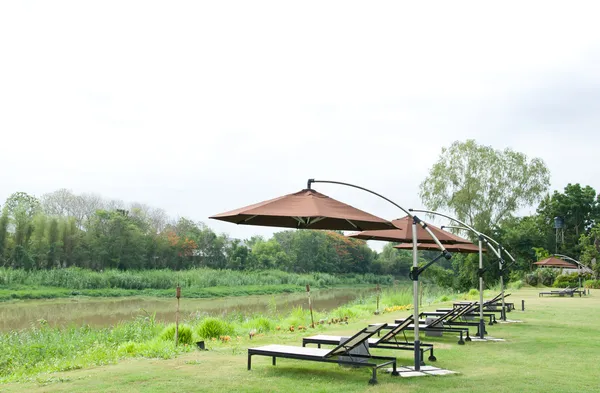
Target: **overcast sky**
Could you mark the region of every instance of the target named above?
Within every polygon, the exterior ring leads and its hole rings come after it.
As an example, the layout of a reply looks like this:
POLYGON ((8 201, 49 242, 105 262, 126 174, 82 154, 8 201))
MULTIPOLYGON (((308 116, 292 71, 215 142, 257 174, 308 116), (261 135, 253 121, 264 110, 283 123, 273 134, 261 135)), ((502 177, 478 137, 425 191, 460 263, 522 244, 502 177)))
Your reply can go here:
MULTIPOLYGON (((499 149, 508 147, 545 160, 551 171, 552 189, 561 189, 569 182, 587 184, 600 190, 600 166, 597 159, 600 140, 600 32, 597 21, 600 7, 593 2, 504 1, 492 7, 489 2, 431 2, 271 1, 1 1, 0 5, 0 203, 15 190, 40 195, 65 187, 77 193, 96 192, 108 198, 136 201, 165 209, 171 216, 186 216, 236 237, 273 233, 269 228, 245 227, 206 219, 210 215, 300 190, 310 177, 353 182, 376 190, 407 207, 421 207, 417 189, 444 146, 470 137, 499 149)), ((403 215, 368 193, 323 184, 316 190, 387 219, 403 215)))

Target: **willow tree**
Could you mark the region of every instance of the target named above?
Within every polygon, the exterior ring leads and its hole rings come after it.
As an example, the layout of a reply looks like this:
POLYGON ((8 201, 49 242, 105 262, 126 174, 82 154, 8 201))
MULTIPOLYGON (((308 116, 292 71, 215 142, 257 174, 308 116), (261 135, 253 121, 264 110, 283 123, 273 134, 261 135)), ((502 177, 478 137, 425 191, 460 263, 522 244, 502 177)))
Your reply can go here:
POLYGON ((549 188, 549 171, 542 159, 538 158, 529 159, 525 154, 509 149, 497 150, 489 146, 479 145, 473 139, 462 142, 457 141, 447 148, 443 148, 440 156, 421 185, 420 192, 421 199, 428 209, 449 211, 457 218, 470 224, 480 231, 487 232, 505 218, 510 217, 520 208, 529 206, 540 200, 549 188))

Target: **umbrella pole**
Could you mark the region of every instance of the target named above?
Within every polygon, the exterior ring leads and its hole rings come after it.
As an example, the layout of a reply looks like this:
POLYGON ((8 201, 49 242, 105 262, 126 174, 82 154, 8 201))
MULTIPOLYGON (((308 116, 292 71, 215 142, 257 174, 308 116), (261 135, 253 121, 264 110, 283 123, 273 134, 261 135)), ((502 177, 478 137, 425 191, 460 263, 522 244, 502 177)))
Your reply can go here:
MULTIPOLYGON (((506 321, 505 295, 505 291, 503 275, 505 266, 504 261, 501 257, 500 259, 499 264, 500 279, 501 289, 501 307, 502 305, 501 314, 501 319, 502 321, 506 321)), ((506 252, 504 248, 499 244, 498 245, 498 249, 501 256, 503 251, 505 251, 506 252)))
POLYGON ((480 300, 479 315, 480 319, 479 320, 479 336, 482 340, 484 338, 485 330, 485 324, 483 314, 483 256, 482 243, 482 239, 480 236, 479 243, 479 296, 480 300))
POLYGON ((505 300, 504 293, 505 295, 505 290, 503 277, 502 270, 501 273, 500 279, 501 285, 501 296, 502 304, 501 317, 502 321, 506 321, 506 317, 505 300))
MULTIPOLYGON (((420 354, 419 320, 419 290, 418 273, 413 278, 413 296, 414 302, 413 315, 414 337, 414 370, 419 372, 421 363, 420 354)), ((417 238, 417 223, 413 220, 412 228, 413 246, 413 269, 418 269, 418 261, 417 238)))

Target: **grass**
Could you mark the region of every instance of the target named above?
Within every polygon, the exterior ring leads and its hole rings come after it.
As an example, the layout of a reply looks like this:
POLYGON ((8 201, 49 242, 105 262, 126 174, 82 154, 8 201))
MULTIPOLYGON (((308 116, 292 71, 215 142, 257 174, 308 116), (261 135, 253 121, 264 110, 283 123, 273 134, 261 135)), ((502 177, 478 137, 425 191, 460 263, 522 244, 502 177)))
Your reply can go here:
MULTIPOLYGON (((193 351, 176 354, 168 360, 139 358, 121 360, 117 364, 46 374, 38 374, 28 382, 6 383, 0 386, 1 392, 150 392, 192 391, 289 392, 407 392, 422 391, 467 392, 479 391, 510 392, 596 392, 598 387, 595 338, 599 333, 600 315, 596 312, 600 306, 600 298, 596 296, 567 298, 537 298, 537 288, 524 288, 513 292, 511 300, 518 304, 525 299, 526 312, 515 311, 508 314, 509 319, 521 319, 524 323, 500 324, 487 328, 492 336, 505 338, 507 342, 471 342, 464 346, 457 346, 455 337, 421 338, 425 342, 434 342, 438 361, 436 365, 458 371, 459 375, 410 379, 393 378, 384 374, 379 376, 380 385, 368 387, 369 371, 365 369, 342 369, 336 365, 283 359, 274 368, 268 358, 255 357, 252 371, 246 371, 246 351, 247 347, 273 343, 300 345, 301 337, 311 333, 277 331, 229 342, 208 341, 209 351, 193 351)), ((361 328, 368 322, 384 322, 407 315, 408 311, 399 311, 377 316, 366 316, 361 313, 348 325, 335 325, 318 328, 330 334, 348 334, 361 328)), ((411 364, 410 352, 396 353, 402 364, 411 364)), ((389 354, 394 352, 376 351, 380 354, 389 354)))
POLYGON ((70 268, 46 270, 28 271, 20 269, 0 268, 0 287, 14 289, 21 285, 29 286, 58 287, 76 290, 113 288, 142 290, 147 289, 172 289, 179 285, 183 288, 193 288, 226 287, 260 285, 286 285, 323 287, 336 285, 371 284, 392 285, 393 277, 388 275, 382 276, 371 274, 349 274, 333 275, 325 273, 311 273, 303 274, 291 273, 278 270, 254 271, 239 271, 224 269, 197 268, 188 270, 176 271, 166 269, 160 270, 123 271, 119 270, 106 270, 102 272, 79 268, 70 268))
MULTIPOLYGON (((0 289, 0 301, 20 300, 31 299, 50 299, 80 296, 95 297, 124 297, 139 296, 172 298, 175 293, 175 289, 145 289, 141 290, 113 288, 95 289, 85 289, 75 290, 63 288, 48 287, 36 288, 25 288, 21 287, 20 289, 0 289)), ((186 288, 184 293, 186 298, 209 298, 235 296, 261 295, 270 294, 300 292, 305 291, 305 287, 286 284, 278 285, 254 285, 227 287, 191 288, 186 288)))
MULTIPOLYGON (((244 337, 260 337, 273 331, 290 334, 305 331, 311 323, 310 312, 298 306, 290 312, 285 314, 277 313, 276 309, 264 315, 249 315, 241 313, 230 313, 226 319, 194 314, 180 325, 180 343, 189 345, 173 348, 175 332, 175 326, 157 321, 154 314, 145 313, 132 322, 121 322, 110 328, 96 328, 85 325, 62 328, 51 327, 42 319, 36 325, 28 329, 0 334, 0 382, 19 380, 23 381, 44 373, 84 368, 92 366, 114 363, 121 359, 132 357, 148 357, 169 358, 181 353, 190 351, 193 343, 201 339, 216 341, 233 341, 237 343, 244 337)), ((366 317, 374 311, 374 298, 360 298, 356 303, 344 306, 327 313, 314 311, 315 322, 320 330, 333 323, 337 323, 348 318, 366 317)), ((385 292, 382 301, 382 305, 392 305, 395 299, 404 299, 409 293, 405 290, 385 292)))
POLYGON ((392 285, 393 276, 379 276, 371 274, 360 274, 334 275, 323 273, 296 274, 276 270, 258 271, 239 271, 202 268, 183 271, 159 270, 128 271, 110 270, 99 272, 86 269, 76 268, 30 271, 20 269, 0 268, 0 302, 18 299, 48 299, 78 296, 103 297, 141 296, 172 297, 178 284, 182 287, 187 297, 194 298, 205 298, 299 292, 305 290, 306 284, 316 288, 322 288, 371 284, 392 285))

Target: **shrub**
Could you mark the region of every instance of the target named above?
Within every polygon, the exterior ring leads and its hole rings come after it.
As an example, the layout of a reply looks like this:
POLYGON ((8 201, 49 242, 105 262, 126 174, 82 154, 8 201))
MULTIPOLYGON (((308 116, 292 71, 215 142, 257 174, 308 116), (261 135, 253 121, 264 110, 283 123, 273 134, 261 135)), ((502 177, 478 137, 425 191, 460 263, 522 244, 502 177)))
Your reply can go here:
POLYGON ((538 284, 540 284, 546 286, 551 286, 554 282, 555 278, 557 277, 558 273, 556 269, 548 268, 540 268, 542 269, 537 269, 538 279, 538 284))
MULTIPOLYGON (((192 330, 189 326, 185 325, 179 325, 178 343, 183 344, 193 344, 193 337, 192 330)), ((173 341, 175 338, 175 332, 176 328, 175 324, 171 324, 164 329, 160 335, 161 340, 169 340, 173 341)))
POLYGON ((585 288, 596 289, 600 289, 600 280, 588 280, 584 282, 583 285, 585 288))
POLYGON ((255 318, 254 324, 256 327, 257 331, 261 333, 268 332, 274 329, 274 323, 270 320, 264 317, 260 317, 256 319, 255 318))
POLYGON ((218 318, 210 317, 204 319, 200 324, 196 330, 197 335, 202 338, 217 338, 221 336, 230 335, 234 334, 234 327, 230 323, 218 318))
POLYGON ((539 268, 533 272, 526 275, 525 278, 525 282, 529 285, 534 286, 541 285, 548 286, 552 286, 558 274, 558 273, 555 269, 547 268, 539 268))
POLYGON ((537 286, 538 284, 538 277, 536 273, 530 273, 525 276, 525 281, 528 285, 533 286, 537 286))
POLYGON ((508 287, 511 289, 516 290, 522 288, 523 284, 523 281, 521 280, 515 280, 517 281, 513 281, 509 282, 508 287))
POLYGON ((475 296, 479 295, 479 291, 476 289, 470 289, 468 293, 469 296, 475 296))
POLYGON ((572 274, 561 275, 557 276, 555 280, 554 279, 553 287, 562 288, 572 287, 576 287, 578 286, 579 278, 578 273, 570 273, 572 274))

